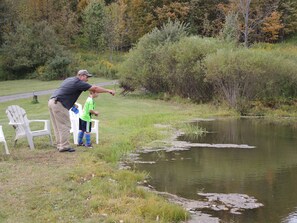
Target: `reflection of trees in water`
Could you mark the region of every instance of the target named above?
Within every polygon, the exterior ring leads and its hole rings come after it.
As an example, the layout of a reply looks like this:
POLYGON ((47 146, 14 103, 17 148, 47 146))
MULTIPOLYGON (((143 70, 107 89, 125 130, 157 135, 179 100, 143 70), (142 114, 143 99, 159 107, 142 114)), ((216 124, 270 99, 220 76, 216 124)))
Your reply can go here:
POLYGON ((187 135, 180 137, 179 139, 186 141, 197 142, 218 143, 222 144, 225 143, 229 143, 242 144, 244 141, 244 133, 241 132, 246 128, 243 128, 242 123, 239 123, 237 119, 225 119, 227 120, 223 120, 207 121, 208 122, 201 121, 196 123, 192 123, 192 125, 198 125, 203 129, 205 129, 207 133, 204 134, 200 136, 194 137, 187 135))
POLYGON ((187 136, 181 136, 179 140, 194 142, 209 143, 215 143, 220 144, 225 143, 244 144, 257 145, 257 142, 260 142, 264 140, 275 140, 279 137, 286 138, 292 137, 296 135, 297 122, 290 120, 282 119, 284 120, 270 120, 259 118, 242 118, 234 119, 230 118, 228 119, 224 119, 212 121, 199 121, 198 124, 199 126, 209 132, 199 137, 193 139, 187 136))

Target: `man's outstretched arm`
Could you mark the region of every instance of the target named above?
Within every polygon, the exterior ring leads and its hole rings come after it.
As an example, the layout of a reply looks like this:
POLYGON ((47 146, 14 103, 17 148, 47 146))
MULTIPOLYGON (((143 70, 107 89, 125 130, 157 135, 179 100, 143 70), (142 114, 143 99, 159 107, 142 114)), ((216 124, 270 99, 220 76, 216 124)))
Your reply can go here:
POLYGON ((115 95, 115 91, 113 90, 107 89, 99 86, 93 85, 92 86, 89 90, 89 91, 93 91, 97 93, 109 93, 114 96, 115 95))

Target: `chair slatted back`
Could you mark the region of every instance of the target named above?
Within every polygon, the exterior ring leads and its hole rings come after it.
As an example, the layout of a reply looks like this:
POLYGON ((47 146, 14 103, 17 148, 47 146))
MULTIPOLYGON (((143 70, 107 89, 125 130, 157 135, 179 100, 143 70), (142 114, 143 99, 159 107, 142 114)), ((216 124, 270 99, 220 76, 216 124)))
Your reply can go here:
POLYGON ((82 105, 78 103, 75 103, 79 112, 77 114, 72 111, 71 110, 70 108, 69 113, 70 120, 74 120, 78 123, 76 123, 76 127, 78 128, 79 122, 79 118, 82 113, 82 105))
POLYGON ((17 105, 11 105, 10 107, 9 105, 6 111, 7 116, 11 124, 12 123, 21 123, 25 125, 13 125, 14 129, 15 127, 16 135, 22 135, 26 134, 24 129, 29 127, 29 123, 26 112, 24 109, 17 105))

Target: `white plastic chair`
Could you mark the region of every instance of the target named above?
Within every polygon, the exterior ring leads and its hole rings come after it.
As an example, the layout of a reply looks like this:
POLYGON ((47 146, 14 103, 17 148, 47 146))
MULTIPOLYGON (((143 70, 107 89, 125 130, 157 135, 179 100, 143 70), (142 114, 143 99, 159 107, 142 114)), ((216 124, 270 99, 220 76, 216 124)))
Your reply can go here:
POLYGON ((8 156, 10 154, 8 148, 4 135, 1 124, 0 127, 0 142, 3 142, 4 144, 5 152, 8 156))
POLYGON ((6 109, 6 113, 9 120, 9 125, 11 125, 14 127, 16 136, 15 137, 14 141, 15 141, 14 145, 16 145, 18 139, 26 137, 28 141, 30 148, 30 149, 34 149, 35 147, 34 148, 33 138, 37 136, 43 136, 48 135, 50 140, 51 146, 52 144, 52 139, 50 125, 50 121, 48 120, 29 120, 27 117, 26 111, 24 109, 17 105, 11 105, 6 109), (30 123, 34 123, 32 122, 43 122, 44 124, 44 128, 40 130, 31 131, 30 127, 30 123))
POLYGON ((77 107, 78 105, 78 110, 79 112, 80 113, 76 114, 70 109, 69 111, 69 115, 71 123, 71 126, 70 133, 73 133, 73 138, 74 144, 78 144, 78 140, 79 124, 79 117, 82 110, 81 105, 79 105, 76 102, 77 107), (80 109, 79 107, 80 106, 80 109))
MULTIPOLYGON (((76 115, 70 108, 69 113, 71 124, 70 134, 71 133, 73 133, 73 138, 74 144, 78 144, 78 140, 79 124, 79 117, 82 113, 82 105, 78 103, 75 103, 79 111, 78 115, 77 113, 76 115)), ((92 124, 91 133, 96 135, 96 144, 99 144, 99 120, 97 119, 92 119, 92 124)))

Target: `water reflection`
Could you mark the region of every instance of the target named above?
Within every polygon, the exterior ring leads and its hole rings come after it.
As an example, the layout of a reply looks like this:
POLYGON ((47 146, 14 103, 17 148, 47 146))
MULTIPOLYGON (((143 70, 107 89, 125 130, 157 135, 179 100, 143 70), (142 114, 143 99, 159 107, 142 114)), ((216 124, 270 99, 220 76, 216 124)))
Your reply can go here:
MULTIPOLYGON (((206 143, 217 144, 221 143, 242 144, 254 145, 257 148, 249 149, 221 148, 196 148, 194 147, 187 151, 169 152, 161 151, 153 153, 141 154, 141 161, 156 161, 155 164, 136 164, 137 168, 149 172, 151 177, 150 184, 160 191, 164 191, 178 195, 190 199, 198 199, 197 192, 214 193, 240 193, 255 197, 259 202, 264 204, 264 207, 254 210, 245 211, 242 215, 232 215, 225 212, 211 212, 214 216, 218 216, 224 222, 237 222, 244 223, 255 222, 259 223, 274 222, 281 222, 285 216, 291 216, 289 213, 294 213, 297 202, 297 153, 296 148, 297 138, 297 131, 290 125, 284 125, 259 119, 224 119, 215 121, 192 123, 197 124, 206 129, 209 133, 193 139, 186 136, 180 136, 178 140, 196 143, 206 143)), ((296 219, 296 213, 287 219, 294 219, 292 220, 283 222, 294 222, 296 219)))

